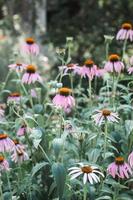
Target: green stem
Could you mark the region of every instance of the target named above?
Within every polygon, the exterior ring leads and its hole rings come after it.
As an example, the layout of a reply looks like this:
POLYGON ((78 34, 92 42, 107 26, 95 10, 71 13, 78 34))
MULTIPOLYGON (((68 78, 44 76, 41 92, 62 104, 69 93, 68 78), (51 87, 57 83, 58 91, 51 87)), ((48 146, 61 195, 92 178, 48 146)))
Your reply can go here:
POLYGON ((83 189, 83 200, 90 200, 88 199, 87 198, 87 191, 86 184, 83 189))
POLYGON ((4 200, 2 189, 2 185, 1 174, 0 175, 0 199, 3 200, 4 200))
POLYGON ((3 86, 1 90, 2 92, 5 88, 5 86, 6 86, 11 73, 11 71, 9 70, 7 75, 3 86))
POLYGON ((92 107, 92 92, 91 94, 92 90, 91 80, 89 78, 89 93, 90 103, 92 107))
POLYGON ((109 43, 107 41, 106 46, 106 60, 108 60, 109 50, 109 43))
POLYGON ((124 61, 124 56, 126 52, 127 40, 128 39, 125 39, 123 45, 122 57, 122 61, 124 61))
POLYGON ((107 130, 108 126, 107 125, 107 120, 105 123, 104 137, 104 158, 105 160, 107 146, 107 134, 108 136, 107 130))
POLYGON ((6 172, 7 180, 9 189, 10 191, 10 196, 12 200, 12 195, 13 197, 12 192, 10 180, 8 174, 7 170, 6 172))
POLYGON ((38 146, 44 155, 44 156, 48 161, 52 166, 52 163, 49 158, 48 156, 41 145, 39 144, 38 146))

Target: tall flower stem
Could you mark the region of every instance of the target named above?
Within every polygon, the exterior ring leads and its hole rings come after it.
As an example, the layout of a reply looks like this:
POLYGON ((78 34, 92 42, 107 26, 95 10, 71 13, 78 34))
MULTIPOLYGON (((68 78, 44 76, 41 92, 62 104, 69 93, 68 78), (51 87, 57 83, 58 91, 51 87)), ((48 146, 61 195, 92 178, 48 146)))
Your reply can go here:
POLYGON ((104 156, 103 156, 105 160, 106 155, 107 143, 107 139, 108 131, 107 133, 108 128, 107 121, 105 123, 104 138, 104 156))
POLYGON ((109 51, 109 43, 107 42, 105 47, 106 55, 106 61, 108 59, 109 51))
POLYGON ((123 44, 122 57, 122 61, 124 61, 124 56, 126 52, 127 43, 127 39, 125 39, 123 44))
POLYGON ((4 200, 2 189, 2 185, 1 174, 0 175, 0 199, 3 200, 4 200))
POLYGON ((83 190, 83 200, 89 200, 87 197, 87 185, 85 183, 83 190))
POLYGON ((41 145, 39 144, 38 146, 44 155, 44 156, 51 165, 52 163, 48 156, 41 145))
POLYGON ((89 93, 90 103, 92 106, 92 88, 91 81, 93 81, 89 79, 89 93))
POLYGON ((7 170, 6 172, 7 180, 10 193, 10 197, 12 200, 12 192, 11 185, 9 177, 7 170))

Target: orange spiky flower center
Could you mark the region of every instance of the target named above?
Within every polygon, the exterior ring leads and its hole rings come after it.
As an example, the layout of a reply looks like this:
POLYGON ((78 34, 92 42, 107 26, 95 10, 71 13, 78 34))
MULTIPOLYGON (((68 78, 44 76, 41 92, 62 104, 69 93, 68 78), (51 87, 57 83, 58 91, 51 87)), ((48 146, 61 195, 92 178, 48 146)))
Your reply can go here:
POLYGON ((14 92, 9 95, 11 97, 20 97, 21 96, 19 92, 14 92))
POLYGON ((121 60, 120 59, 120 57, 116 54, 111 54, 109 57, 109 61, 114 62, 121 60))
POLYGON ((124 158, 120 156, 115 158, 115 163, 118 165, 123 165, 124 163, 124 158))
POLYGON ((0 155, 0 163, 4 161, 5 157, 4 159, 4 156, 0 155))
POLYGON ((9 136, 8 135, 4 133, 0 133, 0 140, 5 139, 9 136))
POLYGON ((26 72, 29 73, 35 73, 36 71, 36 67, 33 65, 28 65, 26 68, 26 72))
POLYGON ((22 150, 21 152, 19 152, 21 151, 17 152, 18 156, 22 156, 23 154, 22 150))
POLYGON ((66 67, 71 68, 75 66, 73 65, 75 64, 71 63, 66 65, 68 66, 66 67))
POLYGON ((19 141, 16 139, 13 140, 13 141, 15 145, 19 144, 19 141))
POLYGON ((84 63, 84 65, 87 67, 91 67, 89 68, 93 67, 94 63, 93 60, 89 59, 87 59, 84 63))
POLYGON ((22 66, 22 64, 20 63, 16 63, 17 66, 22 66))
POLYGON ((81 169, 83 173, 88 173, 86 174, 92 173, 93 169, 89 166, 85 166, 81 168, 81 169))
POLYGON ((110 115, 111 113, 111 111, 106 109, 103 109, 102 111, 102 115, 105 117, 110 115))
POLYGON ((132 29, 132 25, 129 23, 123 23, 122 26, 122 28, 128 30, 132 29))
POLYGON ((59 94, 65 96, 67 96, 71 94, 72 90, 71 89, 66 87, 63 87, 59 89, 59 94))
POLYGON ((27 38, 25 39, 27 40, 25 40, 28 45, 31 45, 35 43, 35 40, 31 37, 27 38))

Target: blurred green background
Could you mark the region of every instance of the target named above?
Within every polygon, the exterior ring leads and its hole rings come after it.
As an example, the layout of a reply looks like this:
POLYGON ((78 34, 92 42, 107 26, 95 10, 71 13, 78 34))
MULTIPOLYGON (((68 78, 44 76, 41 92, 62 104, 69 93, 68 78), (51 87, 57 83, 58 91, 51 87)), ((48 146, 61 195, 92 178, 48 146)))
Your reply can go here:
MULTIPOLYGON (((15 46, 19 41, 28 36, 34 36, 38 42, 41 46, 42 54, 48 57, 51 66, 56 66, 59 64, 55 58, 55 53, 56 47, 63 47, 66 41, 66 37, 72 36, 74 38, 74 42, 72 54, 72 61, 78 63, 82 63, 86 57, 92 57, 95 61, 102 64, 102 62, 105 58, 105 54, 104 35, 115 35, 123 22, 133 22, 133 0, 72 0, 0 0, 0 46, 1 44, 0 53, 0 67, 1 71, 0 76, 0 80, 4 80, 6 74, 8 69, 7 66, 9 64, 13 61, 15 52, 16 51, 15 46)), ((110 52, 118 51, 117 48, 122 45, 114 40, 111 46, 110 52)))

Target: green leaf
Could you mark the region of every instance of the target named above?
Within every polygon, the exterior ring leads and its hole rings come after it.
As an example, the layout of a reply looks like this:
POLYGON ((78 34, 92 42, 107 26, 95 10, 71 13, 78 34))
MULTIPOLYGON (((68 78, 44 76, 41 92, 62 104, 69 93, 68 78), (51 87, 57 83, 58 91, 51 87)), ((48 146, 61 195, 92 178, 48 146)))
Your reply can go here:
POLYGON ((111 200, 111 197, 109 196, 103 196, 101 197, 95 199, 97 200, 111 200))
POLYGON ((125 125, 126 131, 128 135, 132 132, 133 128, 133 120, 125 120, 125 125))
POLYGON ((43 163, 38 163, 33 167, 32 172, 32 176, 33 176, 42 168, 47 165, 48 165, 48 162, 41 162, 43 163))
POLYGON ((52 143, 53 144, 53 148, 56 158, 58 158, 59 154, 61 151, 63 147, 63 140, 60 138, 55 138, 52 143))
POLYGON ((58 163, 54 163, 52 166, 52 172, 55 179, 55 180, 57 187, 59 198, 59 200, 61 200, 63 195, 64 188, 66 179, 66 171, 63 165, 64 164, 58 163))

